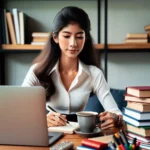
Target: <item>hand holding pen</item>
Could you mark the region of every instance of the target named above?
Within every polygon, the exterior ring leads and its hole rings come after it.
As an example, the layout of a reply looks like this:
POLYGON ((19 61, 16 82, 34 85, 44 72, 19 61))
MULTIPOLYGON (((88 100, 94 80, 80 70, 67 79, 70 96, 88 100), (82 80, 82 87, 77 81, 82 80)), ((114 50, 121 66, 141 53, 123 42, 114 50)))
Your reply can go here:
POLYGON ((47 115, 47 119, 48 127, 53 126, 65 126, 67 122, 68 123, 69 123, 66 118, 66 116, 62 115, 59 113, 57 113, 54 109, 49 106, 47 107, 52 111, 48 114, 47 115))

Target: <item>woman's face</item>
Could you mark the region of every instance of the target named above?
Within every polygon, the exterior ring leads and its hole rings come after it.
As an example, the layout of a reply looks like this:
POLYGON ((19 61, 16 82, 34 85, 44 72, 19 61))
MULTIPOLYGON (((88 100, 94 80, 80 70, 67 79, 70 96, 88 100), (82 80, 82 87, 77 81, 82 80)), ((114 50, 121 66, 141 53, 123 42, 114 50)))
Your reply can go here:
POLYGON ((73 23, 69 24, 69 25, 65 27, 59 32, 58 37, 56 37, 54 38, 55 42, 59 44, 61 51, 61 56, 65 56, 66 58, 66 56, 70 58, 76 58, 78 55, 82 50, 84 46, 86 37, 85 36, 85 31, 82 29, 80 27, 77 23, 73 23))

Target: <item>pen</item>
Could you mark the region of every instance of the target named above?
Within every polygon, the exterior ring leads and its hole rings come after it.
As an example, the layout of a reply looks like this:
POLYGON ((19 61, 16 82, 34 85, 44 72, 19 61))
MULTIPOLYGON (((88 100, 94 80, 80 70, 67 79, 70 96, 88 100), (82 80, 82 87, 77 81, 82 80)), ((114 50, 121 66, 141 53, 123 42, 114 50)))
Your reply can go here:
POLYGON ((126 150, 124 146, 124 144, 121 138, 118 134, 117 132, 115 135, 114 133, 114 138, 115 136, 117 141, 118 139, 118 143, 122 150, 126 150))
POLYGON ((138 141, 136 145, 136 150, 140 150, 140 142, 138 141))
POLYGON ((129 150, 129 148, 127 144, 124 139, 123 135, 119 132, 119 136, 121 137, 119 137, 124 146, 126 150, 129 150))
MULTIPOLYGON (((54 112, 58 113, 57 112, 57 111, 53 109, 53 108, 48 105, 48 108, 54 112)), ((59 118, 69 124, 70 124, 68 120, 66 121, 62 119, 62 118, 58 116, 59 118)))
POLYGON ((136 140, 138 139, 134 138, 133 139, 131 145, 132 145, 132 149, 135 150, 136 148, 136 140))
POLYGON ((111 150, 116 150, 116 148, 112 142, 110 142, 109 141, 108 146, 111 150))
POLYGON ((120 130, 120 134, 122 138, 124 143, 128 146, 129 146, 128 140, 126 136, 124 131, 122 130, 120 130))
POLYGON ((116 145, 116 149, 121 150, 123 150, 121 146, 120 145, 119 141, 118 140, 115 136, 116 135, 113 135, 113 139, 116 145))

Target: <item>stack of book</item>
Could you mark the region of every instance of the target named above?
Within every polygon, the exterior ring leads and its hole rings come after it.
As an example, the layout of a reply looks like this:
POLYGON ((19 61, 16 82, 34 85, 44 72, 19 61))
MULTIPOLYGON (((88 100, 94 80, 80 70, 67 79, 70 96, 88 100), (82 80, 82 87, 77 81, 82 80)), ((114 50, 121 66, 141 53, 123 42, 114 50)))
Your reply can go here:
POLYGON ((5 10, 7 9, 1 9, 0 7, 0 13, 2 17, 0 23, 0 27, 2 30, 1 36, 2 35, 0 38, 2 39, 2 44, 25 44, 27 41, 27 35, 26 37, 27 30, 26 32, 27 26, 27 16, 24 12, 20 11, 16 8, 14 8, 13 7, 12 12, 8 11, 5 10))
POLYGON ((130 142, 135 136, 140 143, 141 141, 141 147, 145 148, 149 147, 150 143, 150 86, 133 86, 131 87, 127 87, 126 90, 125 100, 127 101, 127 106, 123 111, 123 119, 127 124, 127 136, 130 142))
POLYGON ((148 35, 148 42, 150 42, 150 25, 146 25, 144 28, 144 29, 148 35))
POLYGON ((124 39, 124 43, 148 43, 148 37, 146 33, 128 33, 126 36, 125 41, 124 39))
POLYGON ((50 32, 33 32, 32 35, 32 40, 31 45, 45 45, 47 42, 50 35, 50 32))

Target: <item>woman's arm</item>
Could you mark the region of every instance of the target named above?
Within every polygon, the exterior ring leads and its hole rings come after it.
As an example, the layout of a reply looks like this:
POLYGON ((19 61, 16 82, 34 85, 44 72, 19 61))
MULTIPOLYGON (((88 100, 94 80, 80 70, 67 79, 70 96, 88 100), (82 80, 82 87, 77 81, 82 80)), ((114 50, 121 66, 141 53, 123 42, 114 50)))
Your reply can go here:
POLYGON ((35 68, 36 68, 37 64, 33 64, 35 65, 31 66, 23 82, 22 86, 34 86, 37 85, 35 86, 40 85, 39 81, 34 72, 35 68))
POLYGON ((99 119, 102 123, 101 125, 101 129, 106 129, 111 128, 118 125, 122 124, 122 114, 117 105, 110 92, 110 89, 106 81, 102 72, 97 67, 96 72, 97 72, 95 76, 94 85, 94 91, 96 94, 101 103, 105 110, 106 111, 99 114, 99 119))

